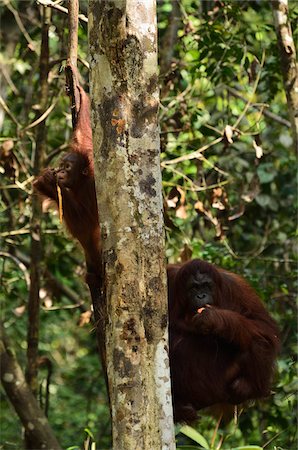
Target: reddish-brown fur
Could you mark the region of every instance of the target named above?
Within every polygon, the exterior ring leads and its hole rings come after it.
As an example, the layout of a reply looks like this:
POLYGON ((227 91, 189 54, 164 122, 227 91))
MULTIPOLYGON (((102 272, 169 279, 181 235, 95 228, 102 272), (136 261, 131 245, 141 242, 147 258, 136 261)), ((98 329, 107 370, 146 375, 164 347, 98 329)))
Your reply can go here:
POLYGON ((200 260, 193 260, 180 265, 169 265, 167 270, 168 274, 169 310, 170 359, 175 422, 185 421, 190 423, 197 418, 196 411, 209 406, 219 404, 237 405, 247 400, 261 398, 269 395, 276 357, 279 349, 278 329, 274 321, 267 312, 255 291, 239 276, 200 260), (190 276, 198 272, 209 275, 213 282, 213 305, 204 308, 200 313, 190 314, 185 304, 186 285, 190 276))
MULTIPOLYGON (((81 87, 79 87, 80 95, 80 108, 76 126, 74 130, 70 145, 70 152, 82 156, 84 166, 86 169, 84 176, 79 174, 80 182, 70 188, 60 185, 62 197, 63 215, 66 225, 73 237, 77 239, 84 249, 88 272, 94 274, 100 274, 100 234, 94 177, 92 134, 91 128, 89 99, 87 95, 81 87)), ((57 185, 57 170, 47 168, 34 182, 34 188, 41 196, 54 200, 58 206, 57 185)))
MULTIPOLYGON (((196 418, 196 410, 216 404, 238 404, 250 399, 260 398, 269 395, 275 360, 279 347, 279 342, 277 326, 264 307, 254 290, 240 277, 199 260, 193 260, 184 264, 168 265, 170 359, 175 421, 193 422, 196 418), (208 274, 214 282, 212 307, 200 308, 200 313, 190 314, 185 301, 186 286, 188 278, 197 271, 208 274)), ((100 235, 94 178, 92 138, 90 121, 89 98, 80 87, 81 104, 77 122, 70 145, 71 152, 83 156, 87 173, 80 174, 80 182, 71 188, 61 186, 64 220, 73 237, 78 239, 84 250, 87 264, 87 283, 97 289, 90 290, 96 298, 100 271, 100 235)), ((52 199, 58 204, 57 189, 57 170, 47 169, 34 182, 35 190, 44 197, 52 199)))

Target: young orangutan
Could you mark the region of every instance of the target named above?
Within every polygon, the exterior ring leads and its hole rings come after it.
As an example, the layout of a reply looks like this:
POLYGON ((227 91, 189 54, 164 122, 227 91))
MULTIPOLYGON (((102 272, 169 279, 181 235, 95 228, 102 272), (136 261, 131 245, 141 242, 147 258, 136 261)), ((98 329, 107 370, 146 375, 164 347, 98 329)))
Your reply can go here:
POLYGON ((34 188, 42 197, 51 199, 56 203, 57 207, 61 207, 58 196, 59 187, 61 193, 63 217, 67 227, 73 237, 79 241, 84 250, 87 268, 87 282, 89 276, 100 274, 101 264, 101 255, 100 234, 94 176, 92 134, 90 119, 90 112, 89 99, 83 88, 79 86, 80 98, 80 108, 78 114, 77 121, 70 144, 70 151, 62 158, 58 169, 47 168, 34 182, 34 188))

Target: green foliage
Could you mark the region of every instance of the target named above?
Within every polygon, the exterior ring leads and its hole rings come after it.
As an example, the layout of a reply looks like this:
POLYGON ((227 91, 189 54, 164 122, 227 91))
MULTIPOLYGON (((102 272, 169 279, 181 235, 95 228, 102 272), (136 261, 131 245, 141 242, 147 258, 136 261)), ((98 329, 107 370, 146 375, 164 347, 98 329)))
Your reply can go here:
MULTIPOLYGON (((166 255, 169 262, 198 257, 244 275, 254 286, 279 324, 283 343, 272 396, 241 413, 237 424, 217 424, 216 420, 202 414, 197 426, 177 428, 178 448, 264 449, 296 449, 296 338, 295 300, 297 273, 296 233, 296 165, 290 130, 280 119, 288 120, 276 38, 272 22, 272 12, 268 1, 228 1, 212 3, 193 0, 181 0, 178 39, 170 49, 172 64, 161 76, 162 102, 160 113, 162 161, 166 227, 166 255), (263 114, 267 110, 275 114, 274 119, 263 114)), ((52 360, 53 372, 50 388, 49 420, 63 448, 101 450, 110 448, 110 420, 103 377, 100 369, 92 325, 77 326, 84 311, 89 308, 89 296, 83 281, 82 253, 62 230, 57 216, 51 212, 43 215, 43 274, 41 290, 40 337, 40 353, 52 360), (45 268, 60 285, 68 287, 75 296, 70 296, 50 283, 45 268)), ((28 277, 29 271, 32 161, 35 149, 35 128, 24 130, 41 114, 38 60, 41 38, 41 13, 34 1, 10 2, 20 16, 32 43, 21 32, 12 13, 5 5, 1 13, 3 34, 0 64, 5 65, 6 76, 0 93, 9 109, 2 124, 1 153, 0 248, 8 254, 1 261, 1 309, 4 326, 23 368, 26 364, 28 277)), ((67 17, 53 10, 50 37, 49 106, 58 100, 47 120, 47 157, 52 165, 59 157, 71 135, 71 120, 69 103, 63 92, 65 81, 63 70, 67 48, 67 17)), ((2 394, 1 399, 1 449, 22 449, 21 425, 12 408, 2 394)), ((175 4, 170 0, 164 0, 158 4, 160 49, 171 22, 170 16, 175 4)), ((79 56, 84 63, 88 52, 86 24, 79 23, 79 56)), ((39 376, 43 402, 47 372, 42 367, 39 376)), ((296 2, 290 2, 290 17, 294 25, 298 17, 296 2)), ((79 64, 83 79, 88 80, 86 64, 79 64)))
MULTIPOLYGON (((222 449, 229 449, 244 446, 249 442, 268 448, 292 449, 296 447, 295 408, 296 375, 295 302, 297 271, 297 256, 295 240, 296 207, 296 163, 290 130, 278 121, 279 117, 287 120, 287 109, 282 81, 277 43, 272 21, 272 14, 269 2, 224 2, 204 14, 190 1, 185 1, 178 41, 175 48, 173 64, 168 75, 164 75, 167 88, 163 90, 161 114, 162 118, 162 161, 167 223, 166 239, 168 260, 172 262, 192 256, 201 258, 244 275, 254 286, 280 325, 283 343, 273 397, 240 414, 238 426, 228 425, 218 429, 214 440, 215 421, 203 415, 195 428, 207 441, 210 448, 217 448, 223 438, 222 449), (262 114, 264 108, 276 113, 276 121, 262 114), (196 150, 198 159, 191 155, 196 150), (172 161, 183 156, 183 161, 172 161)), ((179 436, 179 448, 204 448, 201 442, 194 438, 187 442, 179 436), (201 447, 193 447, 194 441, 201 447)), ((293 1, 290 17, 297 17, 293 1)), ((161 13, 161 23, 168 18, 161 13)))
POLYGON ((180 428, 179 432, 183 434, 189 438, 193 441, 200 445, 203 449, 205 449, 209 450, 210 448, 205 438, 193 428, 189 426, 185 425, 184 426, 180 428))

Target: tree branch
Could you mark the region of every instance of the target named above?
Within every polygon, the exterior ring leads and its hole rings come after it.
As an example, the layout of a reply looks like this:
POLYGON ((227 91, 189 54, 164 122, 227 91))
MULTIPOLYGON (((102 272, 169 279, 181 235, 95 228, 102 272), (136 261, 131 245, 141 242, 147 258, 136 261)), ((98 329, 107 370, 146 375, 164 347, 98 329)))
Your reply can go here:
MULTIPOLYGON (((277 115, 266 109, 262 109, 262 115, 263 115, 289 128, 291 127, 291 123, 287 120, 277 115)), ((233 96, 242 100, 247 103, 249 101, 243 96, 242 96, 240 92, 232 87, 226 86, 227 89, 229 93, 233 96)), ((250 108, 251 107, 255 109, 260 109, 259 105, 254 104, 250 104, 250 108)))
POLYGON ((292 34, 291 26, 288 15, 288 0, 271 0, 276 31, 280 52, 282 75, 283 77, 290 119, 296 152, 298 149, 298 69, 295 46, 292 34))
POLYGON ((162 77, 170 70, 171 64, 175 48, 178 38, 177 34, 180 26, 182 22, 181 17, 180 1, 173 1, 171 6, 172 6, 170 17, 169 15, 168 25, 160 43, 160 73, 162 77))
POLYGON ((68 56, 66 68, 65 70, 66 74, 66 85, 67 93, 70 97, 71 101, 71 105, 72 121, 73 128, 75 128, 77 120, 77 116, 80 109, 80 94, 78 89, 78 85, 79 81, 78 78, 77 65, 78 43, 78 21, 79 5, 78 0, 68 0, 68 10, 69 12, 68 17, 69 21, 68 56))
POLYGON ((25 429, 26 435, 26 439, 35 445, 31 448, 58 450, 62 450, 56 439, 46 417, 43 412, 39 407, 37 401, 25 380, 24 375, 9 345, 8 340, 4 333, 2 325, 0 328, 0 374, 3 387, 25 429))
MULTIPOLYGON (((53 2, 50 0, 37 0, 37 3, 43 6, 48 7, 49 7, 65 14, 68 14, 68 9, 58 4, 53 2)), ((78 19, 86 23, 88 23, 88 18, 83 14, 79 14, 78 19)))

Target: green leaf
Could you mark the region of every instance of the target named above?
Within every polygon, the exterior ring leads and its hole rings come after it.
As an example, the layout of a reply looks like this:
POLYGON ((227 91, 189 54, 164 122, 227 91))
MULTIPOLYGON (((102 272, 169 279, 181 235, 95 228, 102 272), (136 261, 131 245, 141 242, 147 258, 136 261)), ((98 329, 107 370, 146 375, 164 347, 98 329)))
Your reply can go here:
POLYGON ((258 167, 257 171, 259 178, 261 184, 264 184, 269 183, 275 178, 277 174, 275 169, 273 165, 271 164, 263 164, 258 167))
POLYGON ((258 204, 262 207, 264 208, 270 205, 271 199, 269 195, 263 194, 259 194, 255 199, 258 204))
POLYGON ((263 450, 262 447, 253 445, 249 445, 247 446, 243 446, 232 449, 233 450, 263 450))
POLYGON ((94 436, 92 432, 89 428, 85 428, 84 430, 89 437, 90 437, 94 440, 95 440, 94 436))
POLYGON ((187 425, 184 425, 180 430, 180 432, 191 439, 195 442, 202 446, 204 449, 209 450, 210 448, 205 438, 198 432, 193 428, 187 425))
POLYGON ((25 72, 31 68, 29 63, 26 62, 21 60, 17 60, 14 65, 14 69, 20 73, 21 75, 25 74, 25 72))
POLYGON ((264 36, 262 32, 257 32, 255 35, 257 41, 262 41, 264 40, 264 36))
POLYGON ((176 447, 176 450, 198 450, 202 448, 203 447, 199 447, 196 445, 181 445, 176 447))

